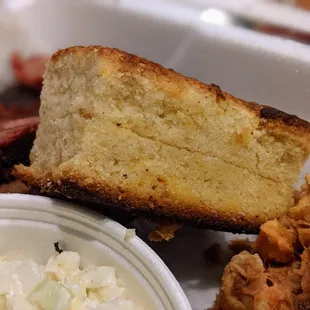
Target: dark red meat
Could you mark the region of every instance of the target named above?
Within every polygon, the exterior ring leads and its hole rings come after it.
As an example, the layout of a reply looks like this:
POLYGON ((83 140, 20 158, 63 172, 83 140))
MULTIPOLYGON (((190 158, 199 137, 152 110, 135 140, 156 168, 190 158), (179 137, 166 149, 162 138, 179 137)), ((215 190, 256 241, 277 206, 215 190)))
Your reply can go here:
POLYGON ((21 84, 30 87, 30 88, 41 89, 43 79, 43 75, 45 70, 45 66, 50 56, 45 56, 39 55, 31 57, 27 59, 23 59, 19 53, 16 52, 11 55, 11 66, 16 80, 21 84))
POLYGON ((4 121, 0 122, 0 184, 8 182, 12 179, 10 172, 12 167, 16 164, 21 163, 28 164, 29 160, 29 154, 32 147, 36 132, 39 121, 39 117, 30 117, 21 119, 4 121))

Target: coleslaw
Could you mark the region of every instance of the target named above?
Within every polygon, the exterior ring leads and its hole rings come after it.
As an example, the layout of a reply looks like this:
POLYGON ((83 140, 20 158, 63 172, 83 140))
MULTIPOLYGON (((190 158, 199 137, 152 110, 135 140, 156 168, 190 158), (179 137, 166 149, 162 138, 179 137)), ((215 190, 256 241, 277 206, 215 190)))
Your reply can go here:
POLYGON ((124 286, 121 280, 116 277, 116 272, 115 268, 108 266, 88 266, 84 269, 80 269, 80 256, 77 252, 64 251, 56 256, 50 257, 46 266, 39 265, 32 259, 9 261, 2 257, 0 261, 0 310, 111 310, 140 310, 145 309, 131 300, 128 292, 124 286))

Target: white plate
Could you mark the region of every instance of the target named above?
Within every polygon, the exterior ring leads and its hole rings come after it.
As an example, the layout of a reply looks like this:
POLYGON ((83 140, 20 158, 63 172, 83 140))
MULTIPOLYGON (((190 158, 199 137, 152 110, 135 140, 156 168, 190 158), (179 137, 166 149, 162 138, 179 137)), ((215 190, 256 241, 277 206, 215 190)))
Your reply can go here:
MULTIPOLYGON (((310 47, 287 40, 277 39, 241 29, 207 25, 202 21, 200 11, 186 7, 179 6, 177 1, 171 2, 164 0, 106 0, 15 0, 11 3, 27 3, 14 12, 16 18, 35 44, 36 48, 49 52, 71 45, 83 45, 96 44, 117 47, 142 56, 172 68, 186 75, 193 76, 205 82, 218 84, 225 90, 244 99, 276 107, 310 120, 310 47)), ((150 244, 161 257, 179 281, 186 294, 194 310, 203 310, 212 304, 219 286, 219 281, 225 264, 225 260, 214 266, 206 266, 203 253, 213 242, 219 242, 224 250, 223 257, 228 256, 227 241, 232 238, 232 234, 218 233, 186 228, 177 233, 177 237, 168 243, 150 244)), ((136 223, 144 233, 149 229, 140 223, 136 223)), ((1 38, 1 48, 6 41, 1 38)), ((3 58, 1 64, 5 64, 7 60, 3 58)), ((309 161, 306 170, 310 170, 309 161)))
POLYGON ((0 248, 1 255, 6 256, 10 259, 32 257, 39 263, 45 264, 50 256, 55 255, 54 243, 58 241, 63 249, 78 252, 81 256, 83 265, 91 264, 115 266, 117 275, 121 278, 131 294, 133 299, 145 305, 146 309, 153 310, 161 309, 170 310, 190 310, 191 308, 185 295, 175 278, 159 257, 136 235, 130 238, 126 237, 126 228, 107 218, 72 204, 49 198, 36 196, 15 194, 1 194, 0 199, 0 248))

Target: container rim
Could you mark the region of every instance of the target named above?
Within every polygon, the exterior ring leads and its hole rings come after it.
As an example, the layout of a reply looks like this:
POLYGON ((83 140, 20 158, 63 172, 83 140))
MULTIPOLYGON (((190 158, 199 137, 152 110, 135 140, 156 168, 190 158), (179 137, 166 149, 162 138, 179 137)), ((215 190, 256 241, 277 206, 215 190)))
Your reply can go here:
MULTIPOLYGON (((192 309, 186 296, 179 283, 171 272, 159 256, 141 239, 136 235, 130 236, 130 238, 126 238, 127 229, 122 225, 111 219, 94 211, 85 208, 76 204, 59 200, 60 199, 23 194, 0 194, 0 212, 5 214, 1 218, 10 218, 10 211, 14 212, 14 217, 23 220, 22 216, 19 218, 15 211, 20 210, 32 212, 36 212, 58 216, 69 219, 83 225, 102 232, 119 243, 133 254, 148 270, 154 279, 160 286, 167 296, 171 304, 178 310, 188 310, 192 309)), ((41 220, 46 224, 48 221, 41 220)))

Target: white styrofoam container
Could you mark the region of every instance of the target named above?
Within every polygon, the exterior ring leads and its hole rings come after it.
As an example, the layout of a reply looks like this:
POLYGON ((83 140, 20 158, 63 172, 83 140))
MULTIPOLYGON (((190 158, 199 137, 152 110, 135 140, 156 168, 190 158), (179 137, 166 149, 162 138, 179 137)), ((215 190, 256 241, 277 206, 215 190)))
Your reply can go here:
MULTIPOLYGON (((276 107, 310 120, 310 47, 288 40, 278 39, 235 27, 213 26, 205 23, 201 17, 202 12, 193 8, 183 6, 176 1, 156 0, 29 0, 12 0, 11 3, 25 3, 9 13, 15 16, 23 30, 27 32, 36 49, 44 52, 53 53, 56 49, 74 45, 103 45, 120 48, 157 62, 189 76, 193 76, 204 82, 217 84, 224 90, 244 99, 276 107)), ((216 266, 206 266, 204 259, 204 250, 214 242, 220 243, 225 251, 228 242, 233 236, 229 234, 186 228, 177 233, 177 237, 168 243, 156 244, 151 245, 172 271, 185 291, 194 310, 202 310, 211 306, 218 291, 220 277, 227 261, 222 261, 216 266)), ((304 171, 310 171, 310 166, 308 161, 304 171)), ((5 41, 0 37, 2 46, 5 41)))
POLYGON ((74 205, 50 198, 28 195, 11 194, 0 194, 0 243, 1 255, 13 259, 32 258, 39 263, 46 264, 48 258, 55 254, 54 243, 58 241, 65 250, 78 252, 81 256, 82 264, 108 265, 116 268, 117 276, 123 280, 133 299, 143 305, 150 310, 190 310, 191 308, 183 291, 172 274, 162 261, 140 238, 135 235, 129 238, 126 234, 127 229, 114 221, 107 218, 74 205))

